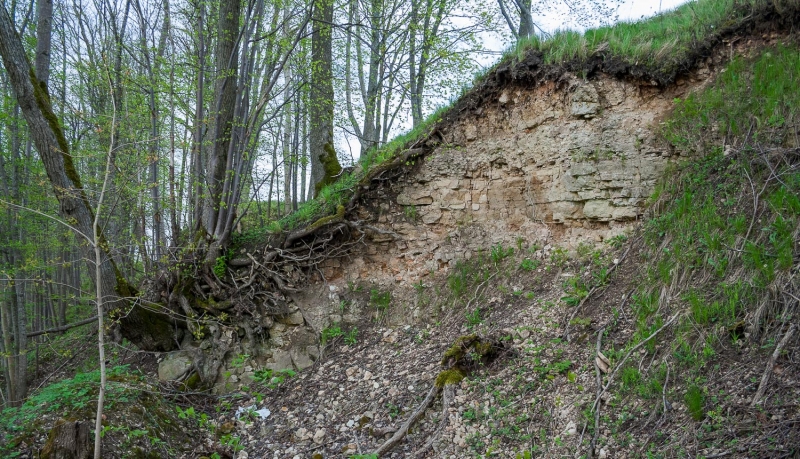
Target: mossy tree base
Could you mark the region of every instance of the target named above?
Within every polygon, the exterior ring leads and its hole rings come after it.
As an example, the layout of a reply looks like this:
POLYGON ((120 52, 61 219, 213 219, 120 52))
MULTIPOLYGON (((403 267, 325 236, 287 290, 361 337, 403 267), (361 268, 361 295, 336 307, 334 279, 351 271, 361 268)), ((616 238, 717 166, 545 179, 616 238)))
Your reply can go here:
POLYGON ((334 183, 342 173, 342 168, 332 143, 326 143, 323 148, 324 153, 319 155, 319 158, 323 167, 324 174, 320 181, 315 184, 314 189, 314 197, 316 198, 324 187, 334 183))

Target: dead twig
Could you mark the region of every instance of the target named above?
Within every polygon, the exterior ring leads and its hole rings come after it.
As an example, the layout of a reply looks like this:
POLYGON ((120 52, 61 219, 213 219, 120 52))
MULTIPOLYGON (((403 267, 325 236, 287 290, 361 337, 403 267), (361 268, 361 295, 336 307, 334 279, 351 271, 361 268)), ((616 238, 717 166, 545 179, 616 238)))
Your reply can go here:
MULTIPOLYGON (((589 298, 598 290, 605 287, 607 284, 602 285, 597 285, 593 287, 575 308, 573 312, 569 317, 565 325, 564 338, 566 341, 570 342, 569 333, 569 327, 572 321, 589 298)), ((617 267, 621 265, 627 256, 634 244, 635 243, 631 242, 617 263, 610 268, 607 274, 608 277, 615 271, 617 267)))
POLYGON ((792 337, 797 327, 795 324, 791 324, 781 340, 776 347, 767 364, 761 379, 758 389, 751 402, 750 406, 753 407, 759 403, 765 392, 776 361, 783 349, 792 337))
POLYGON ((454 396, 454 385, 448 383, 443 390, 442 415, 438 426, 435 432, 431 434, 428 440, 419 450, 414 453, 414 457, 418 459, 424 457, 425 454, 441 436, 441 434, 447 425, 449 416, 449 410, 450 404, 454 396))
POLYGON ((681 314, 679 312, 672 316, 672 318, 646 338, 640 342, 626 353, 626 354, 615 367, 613 371, 609 376, 606 384, 598 394, 593 406, 593 410, 598 410, 602 395, 606 392, 614 380, 614 377, 630 356, 634 352, 644 345, 675 321, 681 314))
MULTIPOLYGON (((603 332, 605 331, 605 327, 604 327, 597 331, 596 350, 595 367, 597 390, 596 396, 599 401, 602 394, 602 376, 597 357, 601 354, 602 338, 603 332)), ((589 456, 590 458, 594 457, 594 452, 599 432, 600 412, 600 406, 598 404, 595 410, 594 417, 594 430, 592 439, 590 443, 589 452, 589 456)))
POLYGON ((667 368, 667 371, 664 385, 662 389, 663 412, 662 417, 665 416, 669 408, 666 398, 666 393, 669 380, 670 367, 668 363, 666 363, 666 357, 665 360, 665 364, 667 368))

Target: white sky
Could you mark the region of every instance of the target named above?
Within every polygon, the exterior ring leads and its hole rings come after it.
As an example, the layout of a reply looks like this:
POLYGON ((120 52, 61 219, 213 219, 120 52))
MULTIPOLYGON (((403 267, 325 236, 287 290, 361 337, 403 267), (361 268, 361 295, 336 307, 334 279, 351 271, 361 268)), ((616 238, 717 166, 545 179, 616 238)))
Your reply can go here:
POLYGON ((618 10, 621 20, 635 20, 643 17, 648 17, 663 11, 667 11, 673 9, 682 4, 688 2, 685 0, 627 0, 622 4, 618 10))

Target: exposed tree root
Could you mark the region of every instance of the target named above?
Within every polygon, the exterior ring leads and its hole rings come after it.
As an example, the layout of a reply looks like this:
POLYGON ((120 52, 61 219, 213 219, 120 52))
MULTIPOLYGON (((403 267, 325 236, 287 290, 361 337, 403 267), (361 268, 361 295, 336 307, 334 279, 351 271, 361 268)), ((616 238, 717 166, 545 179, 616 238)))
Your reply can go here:
MULTIPOLYGON (((681 316, 680 312, 674 315, 658 329, 627 352, 623 358, 614 366, 614 370, 610 374, 605 385, 601 383, 602 378, 597 361, 595 361, 596 375, 598 386, 595 402, 592 407, 594 414, 594 432, 589 451, 589 457, 594 457, 594 451, 599 431, 600 423, 599 411, 600 411, 602 397, 614 381, 614 378, 617 373, 624 365, 627 360, 633 353, 644 345, 673 323, 681 316)), ((598 331, 597 346, 597 352, 600 352, 603 328, 598 331)))
POLYGON ((418 459, 422 458, 433 445, 441 436, 448 423, 450 405, 452 402, 454 395, 454 385, 450 384, 451 385, 445 385, 442 391, 442 412, 438 427, 433 434, 431 434, 425 444, 418 450, 414 453, 414 457, 418 459))

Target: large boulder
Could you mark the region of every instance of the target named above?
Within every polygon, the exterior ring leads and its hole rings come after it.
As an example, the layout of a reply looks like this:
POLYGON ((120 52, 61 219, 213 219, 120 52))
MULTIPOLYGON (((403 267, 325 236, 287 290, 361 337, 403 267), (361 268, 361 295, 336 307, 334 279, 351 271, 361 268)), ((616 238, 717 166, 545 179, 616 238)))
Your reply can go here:
POLYGON ((167 356, 159 363, 158 370, 158 375, 159 381, 166 382, 171 381, 180 380, 191 370, 193 363, 191 356, 188 352, 179 351, 167 354, 167 356))

